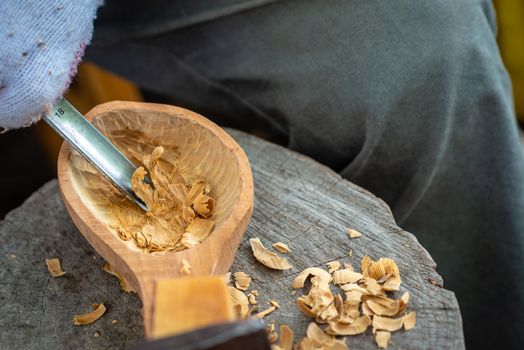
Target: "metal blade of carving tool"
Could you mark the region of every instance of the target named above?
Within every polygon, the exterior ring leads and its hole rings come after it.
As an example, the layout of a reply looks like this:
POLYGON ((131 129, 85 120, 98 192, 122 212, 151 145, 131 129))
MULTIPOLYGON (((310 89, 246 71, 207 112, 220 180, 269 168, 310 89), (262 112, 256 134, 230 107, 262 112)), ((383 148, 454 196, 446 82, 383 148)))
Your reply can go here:
MULTIPOLYGON (((99 131, 79 112, 65 99, 61 99, 55 105, 52 111, 43 119, 76 150, 92 164, 118 189, 132 201, 138 205, 144 210, 148 210, 147 206, 141 199, 137 197, 132 188, 132 176, 137 167, 130 161, 99 131)), ((152 184, 149 178, 145 178, 144 182, 152 184)))

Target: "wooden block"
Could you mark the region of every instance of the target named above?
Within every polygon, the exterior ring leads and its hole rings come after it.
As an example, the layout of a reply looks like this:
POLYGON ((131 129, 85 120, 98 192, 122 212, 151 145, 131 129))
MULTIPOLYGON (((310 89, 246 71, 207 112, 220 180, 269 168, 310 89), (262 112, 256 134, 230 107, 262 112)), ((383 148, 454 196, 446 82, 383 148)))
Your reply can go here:
POLYGON ((227 292, 227 287, 222 276, 207 276, 205 277, 188 277, 157 281, 155 288, 155 300, 153 316, 152 338, 159 338, 193 330, 198 328, 226 322, 234 321, 234 311, 227 292))

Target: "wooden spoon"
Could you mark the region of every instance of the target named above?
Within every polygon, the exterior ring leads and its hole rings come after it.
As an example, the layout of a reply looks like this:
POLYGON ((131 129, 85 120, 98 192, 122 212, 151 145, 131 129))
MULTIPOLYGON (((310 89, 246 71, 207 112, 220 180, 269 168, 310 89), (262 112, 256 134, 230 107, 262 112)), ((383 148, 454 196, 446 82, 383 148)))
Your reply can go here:
POLYGON ((104 213, 98 211, 82 184, 82 175, 72 170, 70 146, 64 142, 61 148, 58 160, 58 177, 60 190, 66 207, 74 223, 94 249, 125 278, 141 298, 143 305, 142 311, 146 336, 150 334, 154 299, 154 286, 157 280, 179 277, 183 258, 191 265, 192 276, 225 274, 230 267, 253 210, 253 180, 248 160, 242 149, 225 131, 209 120, 191 111, 177 107, 157 104, 114 101, 97 106, 85 116, 117 146, 131 142, 130 137, 122 137, 122 134, 140 136, 149 135, 154 139, 155 145, 176 145, 181 155, 179 161, 185 167, 198 171, 211 186, 216 202, 216 208, 213 215, 216 225, 210 236, 200 244, 192 248, 176 252, 150 253, 137 249, 133 242, 126 242, 119 238, 114 229, 109 228, 104 213))

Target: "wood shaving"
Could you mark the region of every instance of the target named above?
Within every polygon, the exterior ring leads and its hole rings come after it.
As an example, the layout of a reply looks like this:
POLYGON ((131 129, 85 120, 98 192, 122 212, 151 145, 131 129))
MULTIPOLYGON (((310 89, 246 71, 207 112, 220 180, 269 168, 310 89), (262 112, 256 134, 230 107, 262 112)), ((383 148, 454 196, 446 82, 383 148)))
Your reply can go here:
POLYGON ((51 274, 52 277, 58 277, 62 276, 66 274, 67 273, 63 271, 61 267, 60 260, 57 258, 54 258, 50 259, 46 259, 46 263, 48 270, 51 274))
POLYGON ((326 265, 328 268, 328 272, 331 273, 332 273, 340 269, 341 265, 339 261, 330 261, 332 262, 328 262, 326 265))
POLYGON ((289 247, 285 244, 281 242, 277 242, 272 245, 273 247, 274 248, 281 253, 285 254, 289 252, 290 251, 289 247))
POLYGON ((373 325, 373 331, 382 330, 392 332, 400 330, 403 326, 404 318, 402 317, 394 319, 394 318, 383 317, 381 316, 375 315, 373 318, 372 327, 373 325))
POLYGON ((185 233, 182 235, 181 242, 186 248, 190 248, 195 246, 199 244, 210 235, 215 225, 215 221, 208 219, 204 219, 196 217, 188 226, 185 233))
POLYGON ((378 297, 373 296, 365 301, 370 310, 376 315, 383 316, 394 316, 398 314, 399 310, 399 300, 392 300, 392 302, 388 304, 384 304, 380 302, 380 299, 375 299, 378 297))
POLYGON ((305 314, 309 316, 313 314, 316 320, 322 322, 330 319, 336 311, 334 304, 331 309, 329 309, 334 300, 334 296, 331 291, 329 285, 329 279, 327 280, 320 274, 311 278, 311 289, 307 295, 303 295, 297 298, 297 304, 302 311, 307 310, 305 314))
POLYGON ((336 284, 340 284, 355 283, 363 278, 363 275, 357 272, 355 272, 349 269, 343 269, 341 270, 335 271, 333 275, 333 283, 336 284))
POLYGON ((258 313, 253 316, 256 319, 261 319, 263 318, 277 309, 278 307, 274 305, 271 306, 265 310, 262 311, 258 313))
POLYGON ((248 300, 251 305, 256 305, 257 303, 256 299, 256 295, 252 292, 247 295, 248 300))
POLYGON ((404 316, 403 321, 404 328, 406 331, 411 329, 415 327, 416 323, 416 312, 413 311, 404 316))
POLYGON ((328 334, 337 335, 355 335, 359 334, 364 333, 367 329, 372 323, 371 317, 364 315, 354 320, 351 324, 346 324, 339 322, 328 322, 329 326, 326 331, 328 334))
POLYGON ((299 350, 349 350, 344 340, 337 340, 334 336, 326 334, 318 325, 314 323, 310 323, 307 329, 306 337, 302 338, 298 344, 297 342, 296 349, 299 350))
POLYGON ((235 283, 236 288, 244 291, 248 289, 252 279, 249 275, 243 272, 236 272, 232 275, 234 275, 235 283))
POLYGON ((274 323, 271 324, 267 326, 266 327, 266 331, 269 343, 271 344, 275 343, 278 339, 278 334, 275 330, 275 326, 274 323))
POLYGON ((362 236, 362 233, 354 229, 348 228, 347 230, 347 234, 348 234, 350 238, 358 238, 362 236))
POLYGON ((146 204, 149 210, 145 212, 129 201, 107 181, 77 152, 73 151, 70 159, 73 170, 77 175, 90 198, 90 202, 95 206, 97 211, 105 213, 104 220, 109 228, 122 240, 132 242, 146 253, 178 251, 198 245, 212 233, 215 223, 212 219, 215 205, 210 185, 187 169, 179 167, 180 154, 174 146, 154 147, 141 138, 144 135, 134 135, 128 138, 121 135, 114 140, 129 158, 140 165, 132 175, 132 189, 146 204), (143 181, 147 174, 151 180, 152 184, 143 181))
POLYGON ((381 348, 386 349, 388 346, 389 341, 391 337, 391 333, 387 331, 377 331, 375 336, 375 340, 377 344, 378 347, 381 348))
POLYGON ((280 336, 279 343, 271 347, 272 350, 292 350, 293 346, 293 332, 289 326, 284 324, 280 326, 280 336))
POLYGON ((87 325, 92 323, 99 319, 106 311, 106 306, 102 303, 100 304, 93 304, 93 311, 90 312, 85 314, 77 315, 74 316, 73 321, 74 325, 87 325))
POLYGON ((112 320, 112 323, 113 325, 118 323, 118 320, 112 320))
POLYGON ((119 281, 121 287, 124 291, 129 293, 131 292, 135 292, 135 291, 127 281, 125 278, 124 278, 115 270, 113 268, 109 263, 105 262, 102 267, 103 271, 104 271, 109 274, 115 276, 119 281))
POLYGON ((278 308, 280 308, 280 306, 278 302, 274 300, 270 300, 270 304, 278 308))
POLYGON ((228 292, 231 301, 237 313, 237 316, 242 319, 246 319, 249 314, 249 303, 247 298, 245 294, 241 291, 232 286, 228 286, 228 292))
POLYGON ((181 266, 179 270, 179 272, 183 275, 190 275, 191 273, 191 266, 189 262, 185 259, 182 259, 181 266))
POLYGON ((320 268, 315 267, 311 267, 304 270, 296 277, 292 283, 292 288, 296 289, 301 288, 303 288, 306 280, 309 276, 309 275, 316 276, 320 276, 320 277, 326 284, 330 282, 331 276, 328 272, 320 268))
POLYGON ((292 265, 284 258, 280 257, 274 253, 266 249, 261 242, 259 238, 252 238, 248 241, 250 241, 251 247, 254 255, 257 260, 264 265, 270 268, 278 270, 287 270, 292 268, 292 265))

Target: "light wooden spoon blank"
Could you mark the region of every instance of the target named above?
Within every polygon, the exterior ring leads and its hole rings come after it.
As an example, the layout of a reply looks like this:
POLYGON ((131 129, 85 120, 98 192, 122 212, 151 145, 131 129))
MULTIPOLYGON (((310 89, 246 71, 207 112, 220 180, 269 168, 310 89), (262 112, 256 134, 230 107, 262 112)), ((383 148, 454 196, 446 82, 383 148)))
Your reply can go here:
POLYGON ((210 183, 216 202, 214 218, 216 225, 210 236, 197 246, 182 251, 157 254, 147 253, 134 248, 132 242, 124 242, 104 222, 104 213, 98 212, 90 202, 89 194, 83 190, 80 175, 72 170, 70 162, 70 146, 64 142, 61 148, 58 160, 58 177, 60 189, 65 205, 74 223, 93 248, 117 271, 125 278, 139 295, 143 304, 144 325, 147 336, 151 328, 151 318, 155 281, 172 278, 179 276, 183 258, 190 263, 192 274, 196 276, 226 273, 230 267, 253 210, 253 180, 248 160, 242 149, 225 131, 209 120, 191 111, 173 106, 145 103, 115 101, 97 106, 87 113, 86 118, 91 121, 118 147, 118 140, 111 136, 122 131, 139 134, 150 134, 160 146, 166 143, 177 146, 181 154, 180 162, 186 167, 193 167, 202 173, 205 180, 210 183))

